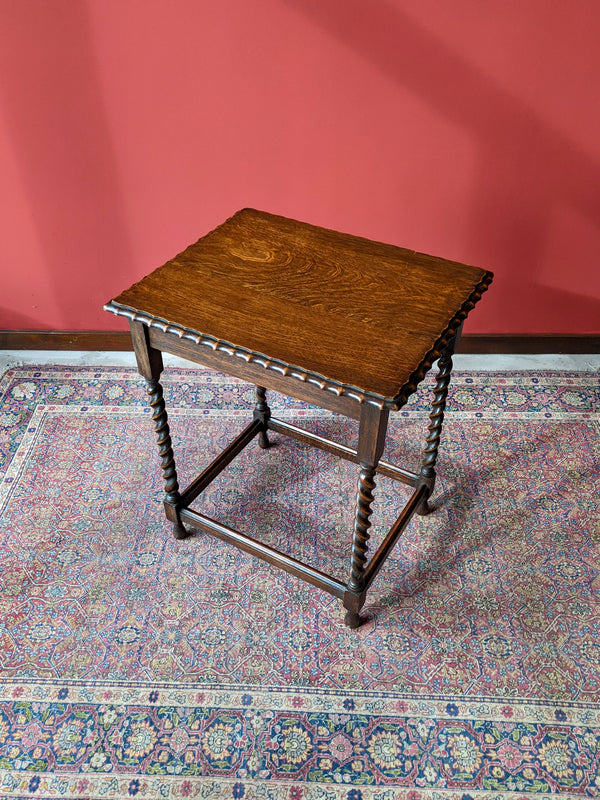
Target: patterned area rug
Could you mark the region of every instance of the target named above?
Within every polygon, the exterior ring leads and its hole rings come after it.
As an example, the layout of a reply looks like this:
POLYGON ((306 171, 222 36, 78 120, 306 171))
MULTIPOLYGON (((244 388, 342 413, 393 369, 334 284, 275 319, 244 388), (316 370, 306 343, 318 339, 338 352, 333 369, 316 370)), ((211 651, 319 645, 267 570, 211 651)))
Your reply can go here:
MULTIPOLYGON (((440 456, 434 515, 412 521, 367 596, 368 623, 354 633, 344 626, 341 602, 203 533, 178 543, 162 514, 162 484, 142 379, 133 370, 44 367, 11 369, 1 382, 0 441, 3 463, 0 491, 0 797, 59 798, 269 798, 287 800, 438 800, 600 796, 600 560, 598 375, 580 373, 459 373, 453 380, 440 456)), ((357 467, 272 433, 275 446, 264 452, 252 443, 195 504, 197 508, 326 571, 346 577, 357 467)), ((207 370, 167 370, 164 385, 183 487, 247 424, 254 400, 252 387, 207 370)), ((393 420, 386 459, 417 468, 427 417, 430 381, 393 420)), ((272 393, 275 414, 333 439, 355 443, 355 423, 272 393)), ((377 486, 373 539, 381 538, 406 500, 407 488, 381 477, 377 486)))

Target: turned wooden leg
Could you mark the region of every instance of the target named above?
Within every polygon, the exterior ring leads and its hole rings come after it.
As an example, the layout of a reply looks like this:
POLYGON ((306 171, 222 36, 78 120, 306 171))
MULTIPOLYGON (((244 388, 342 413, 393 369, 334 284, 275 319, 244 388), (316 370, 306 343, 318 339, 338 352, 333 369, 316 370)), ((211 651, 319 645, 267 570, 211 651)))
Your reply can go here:
POLYGON ((346 606, 345 624, 351 628, 357 628, 361 623, 359 612, 365 600, 364 582, 363 581, 367 557, 370 522, 370 517, 372 513, 373 491, 375 487, 375 469, 361 463, 356 502, 351 563, 351 572, 348 584, 348 590, 355 595, 352 602, 346 606))
POLYGON ((149 345, 148 327, 136 321, 130 321, 130 328, 139 372, 145 379, 156 434, 165 492, 164 505, 166 517, 173 523, 173 533, 176 539, 183 539, 190 535, 181 522, 180 515, 181 499, 166 409, 163 396, 163 390, 159 378, 163 370, 162 353, 149 345))
POLYGON ((266 389, 257 385, 256 392, 257 400, 253 414, 254 419, 259 419, 263 426, 258 435, 258 444, 260 448, 265 449, 269 447, 270 443, 267 432, 267 424, 271 414, 270 409, 266 400, 266 389))
POLYGON ((167 414, 163 397, 163 389, 158 379, 147 379, 146 382, 150 405, 152 409, 152 418, 157 439, 161 467, 163 476, 165 495, 164 503, 167 516, 173 523, 173 533, 176 539, 185 539, 189 535, 179 519, 179 511, 181 500, 167 414))
POLYGON ((356 500, 350 575, 343 601, 346 611, 344 623, 352 629, 358 628, 364 620, 359 613, 366 599, 365 570, 367 559, 368 544, 376 468, 384 448, 388 417, 388 410, 366 405, 361 412, 358 448, 360 470, 356 500))
POLYGON ((455 339, 453 339, 442 352, 438 361, 438 370, 431 409, 429 428, 423 453, 421 469, 417 486, 425 485, 428 491, 417 508, 416 513, 420 515, 425 515, 431 512, 431 507, 428 502, 435 486, 436 474, 435 466, 437 461, 439 444, 441 436, 448 391, 453 364, 452 359, 454 351, 455 339))

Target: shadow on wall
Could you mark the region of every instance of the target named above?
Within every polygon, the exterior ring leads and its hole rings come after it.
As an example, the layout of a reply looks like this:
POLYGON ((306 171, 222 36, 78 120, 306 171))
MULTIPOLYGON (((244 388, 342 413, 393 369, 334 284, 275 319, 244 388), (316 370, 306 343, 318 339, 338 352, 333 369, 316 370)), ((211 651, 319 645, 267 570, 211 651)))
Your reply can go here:
MULTIPOLYGON (((496 263, 502 265, 494 284, 498 310, 511 307, 520 284, 532 294, 517 301, 531 308, 534 290, 536 306, 550 300, 554 315, 546 323, 559 329, 561 317, 568 320, 575 304, 581 330, 600 331, 600 299, 588 295, 584 284, 571 286, 572 292, 544 286, 544 275, 537 275, 539 264, 545 261, 557 209, 570 208, 598 235, 600 228, 600 165, 517 98, 478 71, 445 44, 426 31, 400 9, 385 0, 379 0, 375 7, 360 0, 285 0, 397 82, 410 90, 458 127, 467 130, 480 147, 479 167, 475 178, 470 230, 466 233, 473 250, 498 253, 496 263)), ((595 264, 565 264, 565 272, 585 276, 579 280, 585 284, 586 269, 591 278, 595 264)), ((492 323, 502 331, 501 315, 492 323)), ((550 315, 543 311, 544 321, 550 315)))
POLYGON ((512 285, 506 287, 506 281, 501 282, 500 289, 504 293, 503 300, 503 308, 510 308, 512 314, 519 319, 526 319, 531 310, 532 304, 536 306, 536 323, 539 329, 550 332, 569 333, 573 331, 573 325, 577 325, 576 333, 580 334, 587 331, 592 334, 600 331, 600 299, 582 293, 578 293, 539 284, 535 285, 535 299, 525 293, 519 294, 515 279, 512 285), (554 330, 563 318, 570 321, 568 330, 554 330))
POLYGON ((99 314, 112 275, 120 274, 114 285, 127 282, 122 265, 131 265, 131 249, 121 198, 117 166, 106 117, 94 53, 86 2, 15 2, 3 5, 3 32, 0 50, 0 94, 8 131, 48 274, 59 308, 72 318, 77 307, 81 306, 79 328, 92 328, 85 312, 95 303, 99 314))
POLYGON ((43 330, 43 325, 39 320, 7 307, 0 307, 0 330, 39 330, 41 325, 43 330))

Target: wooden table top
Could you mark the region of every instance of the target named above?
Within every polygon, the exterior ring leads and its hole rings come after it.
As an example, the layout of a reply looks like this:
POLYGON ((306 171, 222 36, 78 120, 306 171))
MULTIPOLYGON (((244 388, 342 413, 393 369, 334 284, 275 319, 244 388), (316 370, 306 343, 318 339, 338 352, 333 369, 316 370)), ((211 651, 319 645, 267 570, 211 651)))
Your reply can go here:
POLYGON ((223 343, 261 363, 265 358, 346 388, 354 388, 392 401, 421 379, 448 340, 491 282, 492 272, 251 209, 244 209, 108 303, 105 310, 183 335, 196 337, 200 344, 223 343))

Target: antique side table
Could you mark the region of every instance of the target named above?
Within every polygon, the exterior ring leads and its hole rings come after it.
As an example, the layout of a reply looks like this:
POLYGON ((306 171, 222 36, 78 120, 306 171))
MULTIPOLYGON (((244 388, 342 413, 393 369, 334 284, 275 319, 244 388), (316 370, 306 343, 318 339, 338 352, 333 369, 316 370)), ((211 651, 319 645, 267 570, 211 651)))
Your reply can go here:
POLYGON ((107 304, 105 310, 128 318, 139 371, 146 380, 165 485, 164 509, 178 540, 189 535, 187 526, 210 533, 342 599, 349 628, 359 627, 366 592, 413 514, 427 514, 436 476, 435 469, 454 350, 464 319, 492 281, 491 272, 246 208, 107 304), (268 430, 297 438, 360 465, 347 583, 341 581, 198 512, 189 506, 255 436, 261 449, 269 446, 268 430), (163 350, 256 384, 257 401, 252 421, 221 455, 182 491, 179 486, 160 378, 163 350), (399 410, 437 359, 438 371, 422 462, 416 473, 380 460, 384 448, 389 412, 399 410), (325 439, 272 416, 265 396, 268 388, 359 420, 357 448, 325 439), (376 472, 414 487, 409 501, 367 564, 367 549, 376 472))

